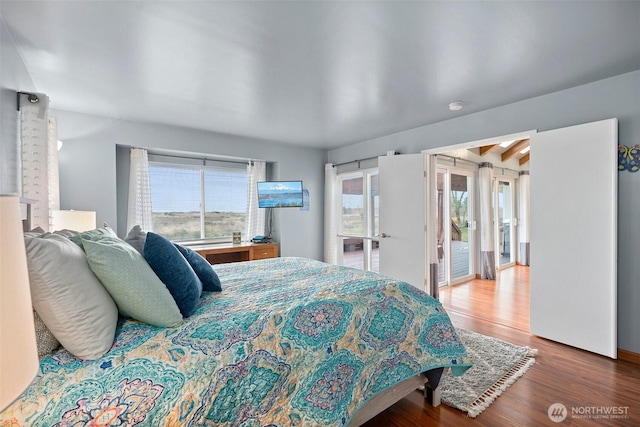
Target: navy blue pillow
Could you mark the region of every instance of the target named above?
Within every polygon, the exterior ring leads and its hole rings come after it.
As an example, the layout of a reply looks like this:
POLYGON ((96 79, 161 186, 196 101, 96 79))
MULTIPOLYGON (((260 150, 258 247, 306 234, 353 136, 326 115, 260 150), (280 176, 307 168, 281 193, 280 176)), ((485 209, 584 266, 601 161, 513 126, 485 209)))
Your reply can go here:
POLYGON ((218 292, 222 290, 220 279, 209 262, 198 253, 191 249, 177 244, 174 244, 188 262, 199 278, 201 280, 204 291, 213 291, 218 292))
POLYGON ((187 261, 168 239, 153 232, 148 232, 144 246, 144 258, 151 267, 158 277, 165 285, 173 297, 183 317, 189 317, 195 309, 198 303, 202 290, 202 283, 187 261))

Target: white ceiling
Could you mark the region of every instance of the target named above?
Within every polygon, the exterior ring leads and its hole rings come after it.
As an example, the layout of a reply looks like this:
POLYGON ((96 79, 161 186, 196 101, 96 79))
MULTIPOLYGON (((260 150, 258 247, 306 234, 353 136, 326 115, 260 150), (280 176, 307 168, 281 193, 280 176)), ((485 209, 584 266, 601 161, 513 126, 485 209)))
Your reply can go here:
POLYGON ((157 122, 321 148, 333 148, 456 117, 640 69, 640 2, 433 2, 207 1, 1 1, 0 11, 38 90, 50 96, 53 108, 148 122, 157 122), (460 99, 467 105, 462 111, 449 112, 447 104, 460 99))

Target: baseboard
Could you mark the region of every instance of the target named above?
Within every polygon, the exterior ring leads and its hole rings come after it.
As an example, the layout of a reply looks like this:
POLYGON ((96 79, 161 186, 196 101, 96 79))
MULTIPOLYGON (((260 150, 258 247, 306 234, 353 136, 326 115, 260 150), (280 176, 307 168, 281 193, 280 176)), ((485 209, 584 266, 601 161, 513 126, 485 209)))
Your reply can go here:
POLYGON ((640 364, 640 354, 636 353, 626 350, 618 348, 618 359, 630 362, 637 364, 640 364))

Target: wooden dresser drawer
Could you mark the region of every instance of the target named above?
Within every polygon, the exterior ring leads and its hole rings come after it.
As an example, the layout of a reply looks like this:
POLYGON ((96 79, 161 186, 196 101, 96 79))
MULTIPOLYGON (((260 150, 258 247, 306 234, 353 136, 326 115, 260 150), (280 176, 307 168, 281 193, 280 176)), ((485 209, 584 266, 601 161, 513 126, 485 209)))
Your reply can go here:
POLYGON ((214 264, 246 261, 278 257, 278 243, 266 243, 264 244, 249 244, 233 245, 227 244, 217 245, 197 246, 192 248, 206 259, 210 264, 214 264))
POLYGON ((273 258, 278 257, 278 246, 275 244, 258 244, 253 247, 253 259, 256 260, 262 259, 273 258))

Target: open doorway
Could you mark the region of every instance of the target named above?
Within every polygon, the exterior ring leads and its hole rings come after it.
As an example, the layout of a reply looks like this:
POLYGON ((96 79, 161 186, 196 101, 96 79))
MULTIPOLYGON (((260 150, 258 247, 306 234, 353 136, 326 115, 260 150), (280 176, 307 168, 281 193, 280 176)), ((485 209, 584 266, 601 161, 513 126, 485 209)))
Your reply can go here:
MULTIPOLYGON (((468 305, 464 300, 472 297, 472 287, 483 288, 490 299, 486 313, 490 321, 525 330, 529 329, 528 290, 529 280, 528 267, 517 265, 519 246, 518 213, 520 192, 519 185, 520 173, 528 173, 529 162, 528 147, 529 136, 536 131, 528 131, 427 151, 426 154, 436 154, 438 263, 438 280, 440 288, 441 300, 463 312, 468 305), (479 165, 489 163, 493 166, 490 203, 492 214, 489 233, 492 237, 494 256, 495 280, 480 280, 481 246, 481 234, 479 183, 479 165), (528 303, 521 304, 524 297, 528 303)), ((478 317, 479 313, 464 313, 478 317)))
MULTIPOLYGON (((530 134, 533 147, 530 188, 529 187, 531 229, 529 234, 536 240, 521 243, 519 252, 529 244, 535 251, 529 283, 529 329, 532 334, 613 358, 617 357, 617 193, 618 166, 617 161, 618 121, 614 118, 530 134), (576 207, 582 207, 580 215, 575 215, 576 207), (598 268, 583 268, 594 265, 598 268)), ((487 189, 493 167, 484 162, 479 165, 480 186, 483 193, 491 194, 487 189)), ((494 313, 502 311, 495 303, 502 300, 502 292, 493 292, 486 301, 494 313)), ((493 223, 480 227, 482 238, 492 235, 493 223)), ((481 240, 481 250, 494 252, 492 243, 484 246, 481 240)), ((519 180, 520 184, 529 182, 528 174, 522 174, 519 180)), ((481 219, 492 218, 491 213, 482 210, 481 219)), ((490 258, 482 252, 483 269, 490 258)), ((501 272, 492 289, 500 288, 501 272)), ((484 312, 488 311, 484 304, 475 304, 484 312)), ((504 273, 522 268, 517 267, 513 269, 504 269, 504 273)), ((489 280, 478 280, 490 285, 489 280)))

